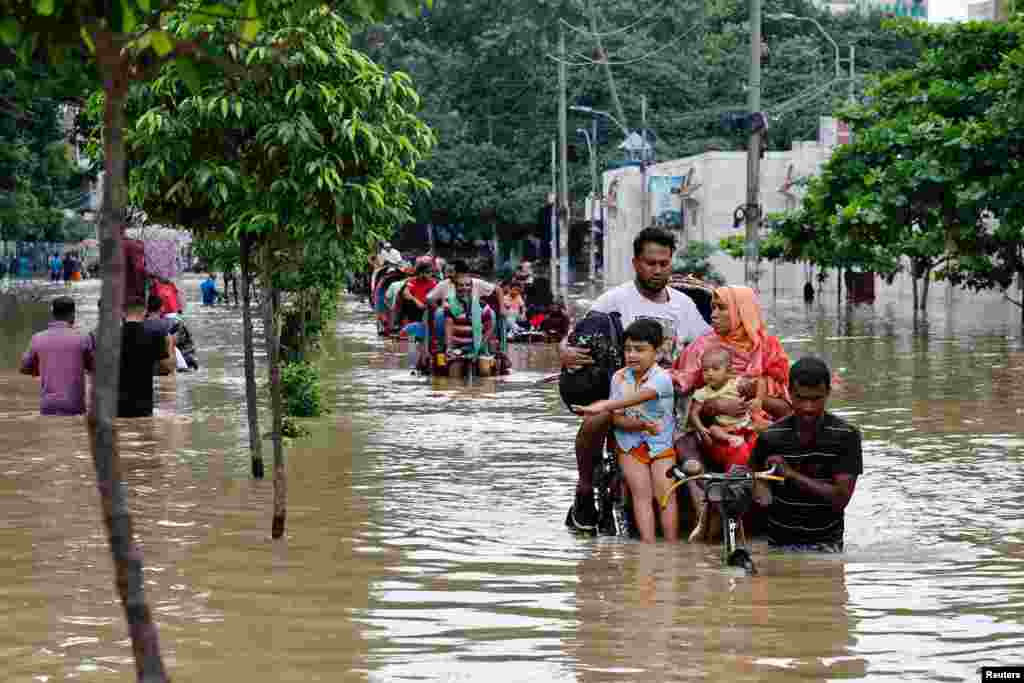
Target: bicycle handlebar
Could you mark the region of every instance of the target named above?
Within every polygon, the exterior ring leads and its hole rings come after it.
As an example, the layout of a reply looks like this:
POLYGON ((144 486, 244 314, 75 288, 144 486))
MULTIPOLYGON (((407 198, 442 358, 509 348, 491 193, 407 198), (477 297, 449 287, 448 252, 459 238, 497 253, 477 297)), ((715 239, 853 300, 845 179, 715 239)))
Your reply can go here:
POLYGON ((746 470, 740 472, 716 473, 704 473, 696 475, 687 475, 676 464, 666 474, 667 478, 674 479, 681 483, 698 480, 717 482, 732 482, 754 480, 784 481, 785 478, 776 474, 778 466, 774 465, 768 470, 757 472, 746 470))
POLYGON ((753 482, 754 480, 785 481, 785 477, 775 474, 779 466, 773 465, 770 469, 759 472, 755 472, 748 470, 743 470, 739 472, 719 473, 705 473, 697 475, 687 475, 680 469, 678 465, 674 465, 666 474, 667 478, 675 479, 675 483, 671 486, 668 492, 658 500, 662 509, 667 507, 669 498, 676 489, 688 482, 698 480, 721 483, 728 482, 753 482))

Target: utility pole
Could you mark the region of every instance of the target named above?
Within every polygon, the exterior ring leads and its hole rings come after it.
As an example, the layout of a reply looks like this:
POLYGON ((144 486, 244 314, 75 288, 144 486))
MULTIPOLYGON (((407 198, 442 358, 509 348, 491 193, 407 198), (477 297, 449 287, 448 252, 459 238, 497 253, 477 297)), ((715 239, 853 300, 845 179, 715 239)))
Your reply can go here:
POLYGON ((641 171, 641 194, 642 198, 641 213, 641 229, 646 228, 648 224, 649 204, 649 199, 646 174, 647 162, 647 133, 646 118, 647 104, 646 95, 641 95, 641 134, 642 142, 640 155, 641 171))
POLYGON ((602 63, 604 68, 612 101, 619 121, 626 125, 626 119, 613 77, 607 55, 604 50, 600 34, 597 27, 596 8, 592 0, 589 5, 591 24, 591 30, 594 36, 602 63))
POLYGON ((567 167, 567 87, 565 31, 561 26, 559 38, 559 128, 561 188, 558 201, 559 225, 559 284, 562 296, 567 297, 568 281, 568 267, 569 259, 568 255, 569 209, 567 167))
POLYGON ((849 102, 851 105, 855 103, 856 99, 855 92, 855 46, 851 43, 849 47, 849 79, 848 90, 849 102))
POLYGON ((745 246, 745 284, 756 290, 758 277, 760 212, 760 191, 759 182, 760 168, 761 128, 754 125, 754 116, 760 109, 761 80, 760 71, 761 47, 761 0, 750 0, 750 60, 748 88, 748 108, 750 112, 749 120, 751 128, 748 149, 747 180, 747 205, 744 212, 746 223, 745 246))
POLYGON ((551 201, 550 236, 550 277, 549 284, 551 293, 554 298, 557 287, 557 271, 556 267, 557 253, 558 197, 557 178, 557 141, 551 140, 551 201))
POLYGON ((597 278, 597 228, 596 223, 600 215, 602 184, 597 174, 597 118, 592 116, 590 153, 592 184, 592 194, 590 224, 590 276, 593 283, 597 278))

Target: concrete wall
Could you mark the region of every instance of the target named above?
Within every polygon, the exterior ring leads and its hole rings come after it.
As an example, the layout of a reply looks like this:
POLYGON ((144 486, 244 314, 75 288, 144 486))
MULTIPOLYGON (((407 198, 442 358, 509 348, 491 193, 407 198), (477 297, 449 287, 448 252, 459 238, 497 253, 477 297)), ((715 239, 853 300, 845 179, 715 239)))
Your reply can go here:
MULTIPOLYGON (((709 152, 701 155, 654 164, 647 169, 647 175, 687 176, 692 170, 689 197, 682 201, 684 228, 679 234, 680 245, 691 239, 717 243, 721 238, 742 233, 743 228, 734 228, 734 211, 746 202, 746 152, 709 152)), ((642 205, 641 174, 638 168, 630 167, 606 172, 603 178, 603 189, 606 200, 605 212, 608 228, 605 232, 605 283, 610 287, 632 278, 632 240, 641 228, 642 205)), ((792 165, 791 179, 817 175, 832 149, 813 142, 795 142, 792 150, 785 152, 769 152, 761 162, 761 202, 766 213, 781 211, 800 202, 800 191, 794 187, 792 196, 783 192, 792 165)), ((762 264, 761 289, 773 288, 773 277, 777 277, 779 289, 802 287, 804 280, 804 266, 797 264, 782 264, 775 268, 769 263, 762 264)), ((720 252, 713 259, 715 265, 730 283, 743 283, 743 263, 720 252)), ((649 196, 648 218, 654 214, 654 198, 649 196)))

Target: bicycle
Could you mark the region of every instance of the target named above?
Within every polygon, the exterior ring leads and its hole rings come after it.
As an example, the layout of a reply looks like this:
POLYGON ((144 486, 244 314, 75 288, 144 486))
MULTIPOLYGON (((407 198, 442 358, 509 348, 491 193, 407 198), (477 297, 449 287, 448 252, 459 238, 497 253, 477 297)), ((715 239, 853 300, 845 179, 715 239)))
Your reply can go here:
POLYGON ((635 537, 637 533, 630 513, 626 508, 626 487, 624 475, 619 464, 617 455, 612 448, 604 448, 600 462, 595 464, 594 485, 594 498, 598 514, 597 533, 605 535, 635 537))
POLYGON ((704 493, 705 505, 716 501, 720 507, 723 537, 722 546, 723 566, 742 567, 749 575, 757 575, 757 570, 750 552, 749 544, 740 519, 749 509, 752 502, 753 485, 756 480, 775 481, 784 481, 784 477, 777 475, 775 466, 766 471, 754 472, 744 467, 733 467, 728 473, 706 473, 689 475, 678 465, 674 465, 666 475, 676 481, 659 502, 663 508, 667 506, 670 496, 675 494, 676 489, 691 481, 705 481, 704 493), (742 537, 742 544, 737 542, 742 537))

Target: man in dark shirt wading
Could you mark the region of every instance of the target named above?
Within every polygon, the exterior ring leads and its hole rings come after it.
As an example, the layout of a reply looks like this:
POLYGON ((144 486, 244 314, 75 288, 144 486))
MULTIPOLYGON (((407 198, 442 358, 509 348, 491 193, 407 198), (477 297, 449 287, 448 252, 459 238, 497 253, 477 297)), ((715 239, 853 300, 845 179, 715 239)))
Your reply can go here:
POLYGON ((153 383, 154 365, 159 362, 161 374, 173 374, 175 367, 174 357, 170 352, 167 335, 147 331, 143 325, 147 306, 140 300, 133 300, 126 306, 124 322, 122 328, 122 342, 118 405, 118 417, 147 417, 153 414, 154 394, 153 383))
POLYGON ((768 503, 765 528, 770 544, 790 549, 823 552, 839 552, 843 550, 844 512, 853 495, 857 478, 863 469, 860 433, 856 428, 824 409, 831 389, 831 373, 826 364, 817 358, 805 357, 793 365, 790 371, 790 390, 793 408, 793 415, 776 423, 760 435, 751 457, 751 467, 757 471, 776 464, 786 481, 774 485, 770 496, 757 492, 762 503, 768 503))

